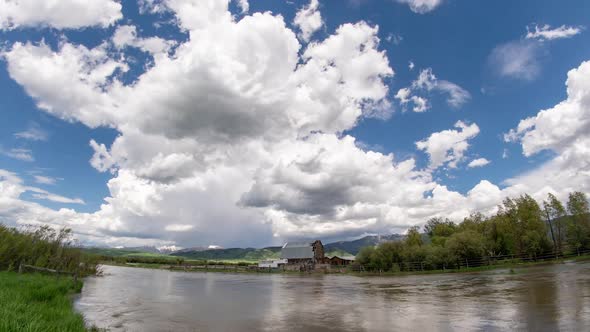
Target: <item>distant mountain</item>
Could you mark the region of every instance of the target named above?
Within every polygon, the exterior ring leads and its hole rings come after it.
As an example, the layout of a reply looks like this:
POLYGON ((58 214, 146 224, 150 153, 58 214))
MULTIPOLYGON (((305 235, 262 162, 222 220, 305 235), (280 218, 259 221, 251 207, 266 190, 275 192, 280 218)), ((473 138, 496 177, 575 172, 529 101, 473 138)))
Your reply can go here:
POLYGON ((342 241, 326 244, 324 247, 325 251, 327 252, 339 250, 355 255, 359 252, 361 248, 369 246, 374 246, 380 243, 390 241, 399 241, 404 239, 406 237, 404 235, 396 234, 391 235, 377 236, 366 236, 362 238, 356 240, 348 241, 342 241))
POLYGON ((170 254, 177 253, 185 253, 198 252, 208 250, 208 248, 204 247, 193 247, 189 248, 186 248, 175 251, 170 254))
POLYGON ((140 252, 158 254, 162 252, 154 246, 140 246, 138 247, 125 247, 121 249, 128 251, 140 252))
MULTIPOLYGON (((281 247, 268 247, 263 249, 247 248, 211 249, 199 248, 192 248, 180 250, 173 253, 170 255, 184 257, 189 259, 210 260, 240 260, 255 261, 265 259, 274 259, 280 257, 281 247)), ((379 245, 377 244, 388 241, 395 241, 402 240, 405 236, 397 234, 382 236, 368 236, 352 241, 341 241, 324 245, 326 256, 345 256, 356 255, 362 247, 379 245)))
POLYGON ((181 250, 173 253, 170 255, 183 257, 188 259, 205 260, 234 260, 255 261, 267 259, 279 258, 281 249, 281 247, 269 247, 260 249, 250 248, 239 248, 217 249, 193 250, 181 250))
POLYGON ((141 250, 134 248, 105 248, 96 247, 92 248, 82 248, 83 251, 91 254, 105 256, 113 257, 128 256, 144 256, 148 254, 152 255, 156 255, 156 253, 149 251, 141 250))
MULTIPOLYGON (((87 252, 107 256, 139 256, 162 257, 182 257, 187 259, 202 260, 230 260, 257 261, 267 259, 275 259, 280 257, 281 247, 268 247, 259 249, 253 248, 229 248, 211 249, 204 247, 195 247, 176 250, 171 250, 175 248, 166 247, 158 248, 146 246, 142 247, 110 248, 83 248, 87 252)), ((335 242, 324 245, 325 255, 329 257, 336 256, 348 256, 358 254, 361 248, 368 246, 374 246, 386 241, 399 241, 404 239, 404 235, 394 234, 393 235, 375 236, 367 236, 356 240, 335 242)))

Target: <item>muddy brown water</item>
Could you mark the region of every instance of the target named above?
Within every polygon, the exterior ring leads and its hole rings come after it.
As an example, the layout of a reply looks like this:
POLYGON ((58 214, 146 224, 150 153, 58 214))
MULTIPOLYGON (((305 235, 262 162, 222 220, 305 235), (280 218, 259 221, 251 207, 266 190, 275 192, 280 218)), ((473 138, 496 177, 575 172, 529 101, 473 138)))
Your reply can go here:
POLYGON ((82 292, 74 305, 85 317, 88 323, 114 331, 515 331, 590 331, 590 263, 566 263, 515 269, 513 274, 508 269, 465 274, 447 274, 394 277, 360 277, 345 275, 311 275, 190 273, 148 269, 104 266, 105 276, 86 279, 82 292))

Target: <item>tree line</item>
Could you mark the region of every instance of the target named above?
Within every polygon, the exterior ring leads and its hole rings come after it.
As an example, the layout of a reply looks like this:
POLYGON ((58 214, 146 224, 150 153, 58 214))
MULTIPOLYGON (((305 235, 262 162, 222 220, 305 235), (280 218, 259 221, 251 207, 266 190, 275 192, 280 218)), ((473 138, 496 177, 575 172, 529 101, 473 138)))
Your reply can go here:
POLYGON ((97 260, 95 256, 84 253, 81 249, 75 247, 74 244, 71 230, 65 228, 60 230, 56 230, 48 226, 32 227, 24 227, 20 229, 13 228, 0 224, 0 270, 16 271, 22 263, 23 264, 66 272, 76 273, 81 276, 97 274, 97 260))
POLYGON ((356 261, 365 269, 375 271, 399 271, 445 269, 460 268, 464 266, 478 266, 492 264, 500 260, 514 259, 519 260, 531 260, 568 255, 578 255, 590 250, 590 214, 589 205, 586 195, 581 192, 571 192, 565 205, 554 194, 548 194, 548 198, 540 204, 530 196, 526 194, 516 198, 505 198, 494 215, 487 217, 480 213, 473 213, 458 224, 446 218, 436 217, 427 221, 421 234, 419 227, 411 227, 403 241, 386 242, 374 247, 365 247, 358 253, 356 261))

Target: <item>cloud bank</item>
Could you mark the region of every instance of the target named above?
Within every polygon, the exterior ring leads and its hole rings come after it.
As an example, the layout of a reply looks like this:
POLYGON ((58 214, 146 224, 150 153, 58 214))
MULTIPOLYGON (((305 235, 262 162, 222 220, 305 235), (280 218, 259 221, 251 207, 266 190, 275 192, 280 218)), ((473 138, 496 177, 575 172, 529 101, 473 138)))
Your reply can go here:
MULTIPOLYGON (((89 162, 98 171, 113 174, 107 184, 109 193, 98 211, 83 214, 71 209, 53 210, 26 199, 27 192, 38 199, 63 201, 67 198, 25 186, 19 173, 0 172, 0 220, 10 224, 40 223, 72 227, 80 239, 87 244, 181 246, 214 244, 237 246, 268 244, 296 238, 346 238, 371 233, 394 233, 425 222, 429 217, 444 216, 458 220, 474 211, 491 212, 503 197, 527 191, 540 196, 550 189, 560 194, 572 189, 575 182, 561 180, 544 187, 538 176, 567 169, 586 190, 588 181, 587 149, 588 67, 587 63, 568 74, 568 101, 523 122, 510 135, 522 144, 526 155, 550 148, 559 156, 533 172, 511 180, 503 189, 483 179, 464 195, 434 181, 432 173, 440 167, 459 168, 467 158, 470 143, 481 131, 476 123, 456 122, 455 128, 443 130, 415 143, 431 158, 428 168, 420 169, 414 160, 360 148, 361 144, 345 133, 367 117, 387 117, 392 111, 388 81, 394 74, 385 51, 381 50, 377 27, 362 21, 341 25, 324 38, 302 45, 296 32, 287 25, 282 16, 270 12, 232 15, 227 0, 171 0, 154 2, 145 1, 141 10, 174 13, 178 27, 187 33, 189 39, 168 50, 164 39, 147 44, 147 37, 140 37, 132 25, 119 25, 108 39, 93 48, 63 40, 55 49, 43 42, 15 42, 2 53, 10 75, 35 101, 39 109, 61 119, 79 122, 89 127, 109 126, 120 133, 111 146, 92 140, 89 145, 95 153, 89 162), (154 55, 152 64, 131 83, 123 83, 118 75, 130 70, 123 49, 134 46, 154 55), (545 132, 552 122, 571 127, 566 133, 545 132)), ((451 107, 461 107, 471 96, 456 84, 436 78, 431 70, 425 70, 405 92, 397 92, 396 99, 413 101, 416 111, 427 110, 427 100, 414 92, 441 92, 451 107)), ((438 1, 411 1, 416 11, 430 11, 442 2, 438 1)), ((313 0, 308 8, 319 14, 313 0)), ((84 203, 74 198, 67 203, 84 203)))

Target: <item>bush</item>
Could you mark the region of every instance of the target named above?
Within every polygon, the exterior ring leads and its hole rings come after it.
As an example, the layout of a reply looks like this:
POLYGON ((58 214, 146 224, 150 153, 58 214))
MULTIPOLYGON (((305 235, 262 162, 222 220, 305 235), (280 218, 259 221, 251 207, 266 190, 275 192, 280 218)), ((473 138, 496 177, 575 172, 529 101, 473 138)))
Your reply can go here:
POLYGON ((73 246, 72 233, 70 229, 62 229, 57 231, 48 226, 42 226, 37 228, 29 227, 18 230, 14 228, 10 228, 0 224, 0 270, 6 270, 13 271, 18 270, 19 266, 23 264, 69 272, 78 272, 80 276, 97 274, 97 258, 83 253, 80 249, 73 246))

